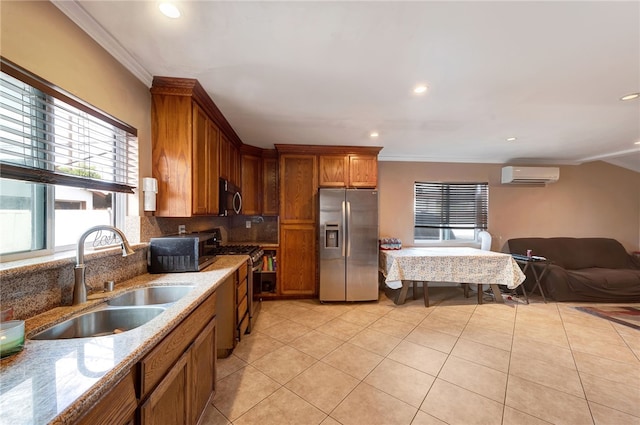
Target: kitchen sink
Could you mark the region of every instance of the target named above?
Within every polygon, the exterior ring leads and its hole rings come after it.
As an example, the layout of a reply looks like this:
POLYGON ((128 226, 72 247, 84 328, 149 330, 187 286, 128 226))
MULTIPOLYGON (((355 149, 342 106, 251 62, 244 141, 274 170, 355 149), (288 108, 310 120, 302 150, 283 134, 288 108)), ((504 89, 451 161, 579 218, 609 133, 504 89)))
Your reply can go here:
POLYGON ((194 286, 155 286, 132 290, 124 293, 106 302, 111 306, 143 306, 165 304, 176 302, 194 288, 194 286))
POLYGON ((34 340, 50 340, 76 338, 95 337, 115 334, 127 331, 143 325, 165 311, 166 307, 132 307, 128 308, 105 308, 85 313, 72 318, 60 323, 37 334, 30 338, 34 340))

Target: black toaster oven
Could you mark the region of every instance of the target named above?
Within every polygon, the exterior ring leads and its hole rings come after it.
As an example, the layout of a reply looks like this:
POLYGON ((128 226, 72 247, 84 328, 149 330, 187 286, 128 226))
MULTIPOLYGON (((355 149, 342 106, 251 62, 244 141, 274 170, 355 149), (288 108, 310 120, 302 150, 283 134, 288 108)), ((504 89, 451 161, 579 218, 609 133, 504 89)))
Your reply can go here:
POLYGON ((217 245, 217 235, 210 233, 198 233, 196 234, 189 234, 166 236, 154 238, 150 239, 148 258, 148 273, 156 273, 197 272, 212 264, 216 258, 213 251, 217 245))

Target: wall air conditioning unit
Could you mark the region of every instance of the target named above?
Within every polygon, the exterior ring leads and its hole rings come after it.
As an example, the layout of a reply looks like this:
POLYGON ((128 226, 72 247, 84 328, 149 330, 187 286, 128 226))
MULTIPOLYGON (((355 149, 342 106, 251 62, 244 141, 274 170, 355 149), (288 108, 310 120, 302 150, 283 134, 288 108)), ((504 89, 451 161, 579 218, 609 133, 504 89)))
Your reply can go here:
POLYGON ((538 185, 557 182, 559 178, 559 167, 536 167, 514 166, 506 166, 502 168, 502 184, 534 184, 538 185))

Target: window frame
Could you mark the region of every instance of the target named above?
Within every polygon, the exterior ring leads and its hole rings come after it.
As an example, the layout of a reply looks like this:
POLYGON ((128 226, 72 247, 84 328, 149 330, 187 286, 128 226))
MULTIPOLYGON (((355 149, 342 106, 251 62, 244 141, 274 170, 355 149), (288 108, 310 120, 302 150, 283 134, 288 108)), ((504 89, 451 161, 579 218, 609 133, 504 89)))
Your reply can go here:
POLYGON ((453 245, 474 246, 479 244, 479 232, 488 228, 489 188, 488 182, 420 182, 416 181, 413 188, 414 192, 414 206, 413 243, 417 245, 453 245), (471 209, 465 208, 463 212, 452 213, 451 206, 451 197, 456 195, 452 192, 452 188, 460 187, 460 196, 469 196, 471 186, 475 186, 473 200, 469 198, 467 202, 473 201, 474 205, 471 209), (448 232, 456 230, 473 230, 473 238, 453 239, 448 236, 448 232), (431 218, 426 218, 424 210, 429 202, 440 208, 436 213, 439 219, 431 218), (419 229, 433 229, 438 232, 438 239, 428 239, 417 235, 419 229), (452 215, 455 217, 454 221, 470 220, 461 224, 454 225, 450 223, 452 215), (418 200, 419 188, 428 193, 418 200), (450 206, 446 211, 441 210, 444 205, 450 206), (445 217, 449 218, 448 222, 444 222, 445 217), (429 225, 429 222, 438 224, 429 225), (422 208, 422 214, 418 211, 422 208), (474 216, 473 220, 468 216, 474 216), (433 195, 439 193, 438 197, 433 195))
MULTIPOLYGON (((137 129, 111 116, 49 82, 33 74, 1 56, 0 57, 1 72, 31 87, 44 96, 41 101, 53 105, 60 101, 89 116, 90 121, 96 119, 105 129, 114 128, 113 161, 122 172, 113 173, 113 180, 97 180, 89 175, 71 175, 58 172, 56 168, 47 167, 42 169, 5 162, 0 163, 0 177, 33 184, 33 194, 38 191, 35 185, 44 185, 42 199, 37 199, 38 204, 30 206, 33 214, 32 227, 34 238, 36 233, 44 239, 43 248, 24 251, 0 254, 0 263, 39 257, 75 249, 75 244, 56 246, 55 237, 56 226, 55 219, 55 196, 56 186, 66 186, 108 192, 112 193, 112 210, 110 224, 124 229, 127 208, 128 194, 133 194, 139 178, 138 163, 137 129), (124 135, 124 144, 115 145, 117 134, 124 135), (35 220, 42 220, 45 229, 34 227, 35 220)), ((51 134, 56 127, 42 128, 42 133, 37 134, 38 140, 45 140, 45 152, 53 152, 57 143, 54 135, 49 147, 47 134, 51 134)), ((31 128, 37 128, 33 122, 27 121, 31 128)), ((9 161, 14 156, 6 156, 9 161)), ((99 133, 107 136, 112 133, 99 133)))

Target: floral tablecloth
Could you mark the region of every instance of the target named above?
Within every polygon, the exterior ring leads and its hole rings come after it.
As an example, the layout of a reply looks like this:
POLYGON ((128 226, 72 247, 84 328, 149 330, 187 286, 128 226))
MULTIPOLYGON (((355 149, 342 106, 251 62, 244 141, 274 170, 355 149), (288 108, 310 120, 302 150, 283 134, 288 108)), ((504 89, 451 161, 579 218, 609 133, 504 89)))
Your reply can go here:
POLYGON ((379 263, 380 269, 385 277, 386 285, 394 290, 402 287, 402 281, 450 282, 505 285, 510 289, 516 288, 525 280, 525 276, 516 262, 511 255, 465 247, 458 247, 418 248, 414 247, 397 250, 380 251, 379 263))

